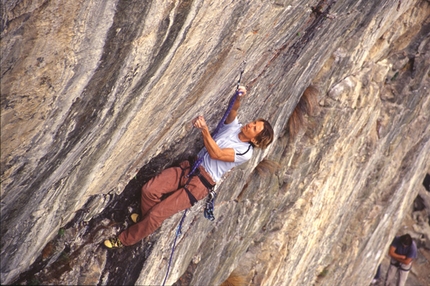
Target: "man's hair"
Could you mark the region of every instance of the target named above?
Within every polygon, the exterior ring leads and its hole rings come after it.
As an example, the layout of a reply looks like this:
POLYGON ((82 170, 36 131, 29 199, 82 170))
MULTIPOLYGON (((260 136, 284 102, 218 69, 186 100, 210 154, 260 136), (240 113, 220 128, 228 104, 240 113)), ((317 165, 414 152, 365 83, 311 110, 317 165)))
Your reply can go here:
POLYGON ((404 245, 408 246, 412 245, 412 239, 410 235, 408 234, 406 234, 400 237, 400 242, 404 245))
POLYGON ((264 126, 263 130, 254 138, 256 142, 252 144, 254 146, 258 148, 264 149, 270 145, 272 143, 274 135, 274 132, 272 127, 268 121, 261 118, 259 118, 255 121, 258 121, 263 122, 264 126))

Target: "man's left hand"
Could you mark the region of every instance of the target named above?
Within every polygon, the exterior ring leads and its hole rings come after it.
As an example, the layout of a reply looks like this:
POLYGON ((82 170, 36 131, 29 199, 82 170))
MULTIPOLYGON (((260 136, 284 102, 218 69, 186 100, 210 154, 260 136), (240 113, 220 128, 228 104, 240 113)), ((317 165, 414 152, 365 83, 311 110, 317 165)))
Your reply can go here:
POLYGON ((192 122, 194 127, 195 127, 201 130, 207 128, 207 125, 205 120, 203 116, 199 115, 199 116, 195 118, 192 122))
POLYGON ((247 92, 245 87, 243 86, 239 86, 238 90, 239 96, 240 97, 241 97, 245 96, 247 92))

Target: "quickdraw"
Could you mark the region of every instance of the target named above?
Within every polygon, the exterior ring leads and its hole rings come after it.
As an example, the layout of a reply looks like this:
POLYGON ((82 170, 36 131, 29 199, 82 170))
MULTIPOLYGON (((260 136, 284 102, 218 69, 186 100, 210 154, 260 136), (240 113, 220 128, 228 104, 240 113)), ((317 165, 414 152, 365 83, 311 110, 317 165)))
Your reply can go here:
POLYGON ((215 220, 214 211, 214 206, 217 193, 213 190, 209 192, 209 195, 205 205, 204 213, 204 217, 210 220, 210 221, 214 221, 215 220))

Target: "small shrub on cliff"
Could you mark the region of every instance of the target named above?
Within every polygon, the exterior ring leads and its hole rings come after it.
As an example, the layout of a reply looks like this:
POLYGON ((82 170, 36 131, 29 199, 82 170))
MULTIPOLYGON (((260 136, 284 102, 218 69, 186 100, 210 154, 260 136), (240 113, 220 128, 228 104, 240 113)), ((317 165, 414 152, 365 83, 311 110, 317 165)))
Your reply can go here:
POLYGON ((280 167, 280 165, 276 162, 267 159, 263 159, 256 167, 255 169, 260 176, 262 177, 268 174, 271 174, 278 170, 280 167))
POLYGON ((40 285, 40 281, 38 279, 34 278, 31 278, 33 279, 27 281, 27 285, 40 285))
POLYGON ((219 286, 247 286, 246 277, 234 271, 230 274, 230 276, 219 286))
POLYGON ((315 87, 309 86, 304 92, 297 105, 290 117, 288 121, 288 127, 289 133, 291 138, 294 138, 305 125, 306 124, 305 115, 309 116, 313 116, 315 112, 317 104, 317 99, 319 92, 315 87))

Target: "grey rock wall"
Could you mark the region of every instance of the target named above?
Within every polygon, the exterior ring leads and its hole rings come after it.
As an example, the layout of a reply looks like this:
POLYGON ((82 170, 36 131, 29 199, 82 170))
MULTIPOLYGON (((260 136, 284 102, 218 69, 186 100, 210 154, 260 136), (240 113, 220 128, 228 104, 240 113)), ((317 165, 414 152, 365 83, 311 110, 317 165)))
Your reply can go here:
POLYGON ((323 285, 363 285, 370 281, 404 215, 410 208, 424 176, 430 169, 430 74, 430 3, 424 0, 408 1, 132 1, 9 1, 2 4, 1 39, 1 284, 34 280, 46 284, 161 284, 165 275, 179 214, 166 221, 158 232, 135 247, 107 253, 100 242, 127 226, 127 216, 137 205, 139 187, 157 171, 197 152, 202 145, 199 135, 188 122, 198 114, 203 114, 212 127, 216 125, 234 89, 241 63, 247 61, 243 81, 251 94, 244 102, 239 115, 243 122, 262 116, 272 122, 277 136, 270 148, 256 153, 251 161, 228 174, 219 188, 215 223, 202 217, 202 203, 190 210, 180 237, 167 283, 172 285, 188 269, 192 274, 188 281, 194 285, 215 285, 223 282, 236 267, 250 268, 256 284, 323 285), (319 88, 318 109, 295 139, 289 136, 287 123, 303 92, 311 84, 319 88))

